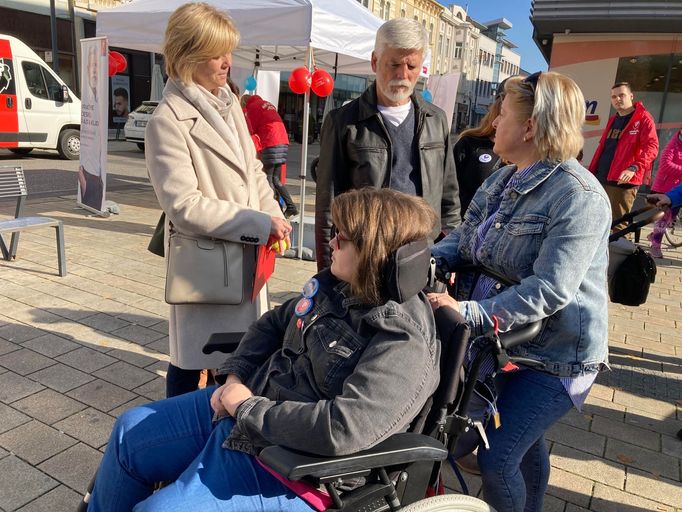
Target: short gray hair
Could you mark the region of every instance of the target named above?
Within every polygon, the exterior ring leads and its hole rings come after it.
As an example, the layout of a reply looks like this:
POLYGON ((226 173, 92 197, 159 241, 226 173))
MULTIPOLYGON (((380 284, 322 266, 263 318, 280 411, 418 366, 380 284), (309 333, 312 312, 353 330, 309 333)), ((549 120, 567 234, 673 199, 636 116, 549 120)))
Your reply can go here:
POLYGON ((408 50, 422 51, 424 56, 429 45, 428 41, 429 37, 425 28, 417 20, 405 18, 394 18, 384 23, 378 30, 376 36, 374 52, 378 57, 386 47, 408 50))

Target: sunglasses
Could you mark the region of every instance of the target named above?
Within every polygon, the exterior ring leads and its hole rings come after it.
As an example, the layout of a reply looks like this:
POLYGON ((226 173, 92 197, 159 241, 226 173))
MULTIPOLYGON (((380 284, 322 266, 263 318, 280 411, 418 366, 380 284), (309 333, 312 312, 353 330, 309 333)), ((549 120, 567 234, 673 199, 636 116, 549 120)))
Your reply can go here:
POLYGON ((337 242, 338 248, 341 249, 341 243, 345 241, 349 241, 349 239, 345 238, 338 230, 336 226, 332 223, 330 230, 330 240, 336 238, 337 242))
POLYGON ((524 79, 522 83, 528 85, 530 88, 533 94, 535 94, 539 77, 542 73, 542 71, 538 71, 528 76, 524 79))

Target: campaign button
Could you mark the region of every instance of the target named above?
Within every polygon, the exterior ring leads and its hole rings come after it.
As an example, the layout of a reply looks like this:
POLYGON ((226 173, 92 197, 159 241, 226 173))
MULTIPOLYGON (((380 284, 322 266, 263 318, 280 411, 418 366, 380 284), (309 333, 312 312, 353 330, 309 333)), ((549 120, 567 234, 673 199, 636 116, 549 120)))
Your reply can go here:
POLYGON ((319 289, 319 281, 315 278, 311 278, 305 283, 303 287, 302 292, 303 297, 308 298, 312 298, 318 293, 319 289))
POLYGON ((312 299, 304 297, 298 301, 295 307, 295 315, 299 317, 305 316, 313 307, 313 303, 312 299))

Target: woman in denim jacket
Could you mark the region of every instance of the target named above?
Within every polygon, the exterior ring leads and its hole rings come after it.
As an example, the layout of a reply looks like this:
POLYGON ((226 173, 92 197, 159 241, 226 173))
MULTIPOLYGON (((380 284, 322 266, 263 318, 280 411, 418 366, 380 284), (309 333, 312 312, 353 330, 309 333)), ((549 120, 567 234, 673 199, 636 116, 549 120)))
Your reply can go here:
POLYGON ((435 214, 423 199, 386 189, 362 189, 337 196, 331 210, 337 233, 331 240, 332 266, 306 283, 302 295, 263 315, 247 332, 235 352, 229 356, 221 371, 228 375, 226 384, 137 407, 118 417, 96 478, 89 506, 89 511, 212 510, 230 511, 311 510, 308 504, 256 462, 255 456, 263 447, 275 444, 320 455, 340 455, 366 449, 407 428, 436 388, 439 377, 439 347, 433 314, 425 295, 421 292, 399 303, 386 297, 381 275, 390 254, 408 242, 426 239, 436 222, 435 214), (155 481, 174 482, 152 495, 155 481))
POLYGON ((506 288, 491 278, 481 277, 475 282, 469 274, 458 275, 456 299, 444 294, 430 294, 432 307, 449 306, 461 311, 477 335, 491 329, 495 317, 502 332, 542 319, 545 327, 536 338, 510 352, 542 362, 541 370, 525 368, 496 379, 500 428, 491 421, 486 430, 491 449, 479 448, 478 458, 486 501, 500 511, 541 511, 551 467, 543 433, 574 406, 581 407, 599 370, 607 366, 607 277, 608 239, 611 216, 609 202, 601 184, 575 158, 584 143, 581 131, 586 109, 582 93, 571 78, 552 72, 507 79, 501 112, 496 121, 495 154, 514 164, 501 169, 485 181, 472 200, 461 226, 432 248, 439 265, 447 269, 468 263, 482 265, 518 284, 506 288))

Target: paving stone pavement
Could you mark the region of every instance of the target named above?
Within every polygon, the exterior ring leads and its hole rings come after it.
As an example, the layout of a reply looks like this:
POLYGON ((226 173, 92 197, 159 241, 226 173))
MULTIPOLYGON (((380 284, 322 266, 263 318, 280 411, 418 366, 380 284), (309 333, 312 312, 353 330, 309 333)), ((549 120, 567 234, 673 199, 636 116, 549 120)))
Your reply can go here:
MULTIPOLYGON (((0 261, 0 511, 73 511, 99 462, 115 417, 132 406, 163 397, 165 368, 168 359, 167 306, 163 299, 164 261, 145 250, 158 218, 159 208, 151 188, 143 187, 111 193, 108 198, 119 204, 122 213, 106 218, 91 216, 76 207, 73 195, 29 200, 25 214, 46 215, 64 220, 68 276, 58 277, 54 233, 51 229, 22 232, 16 262, 0 261)), ((546 512, 613 511, 682 511, 682 442, 675 437, 682 424, 682 251, 665 251, 648 302, 640 307, 611 306, 609 310, 611 371, 600 375, 582 412, 572 411, 546 435, 551 452, 552 474, 545 504, 546 512)), ((313 262, 280 259, 269 286, 274 305, 294 296, 315 269, 313 262)), ((480 479, 466 475, 471 492, 480 494, 480 479)), ((13 204, 0 202, 0 219, 13 213, 13 204)), ((448 474, 447 487, 457 490, 455 479, 448 474)))

